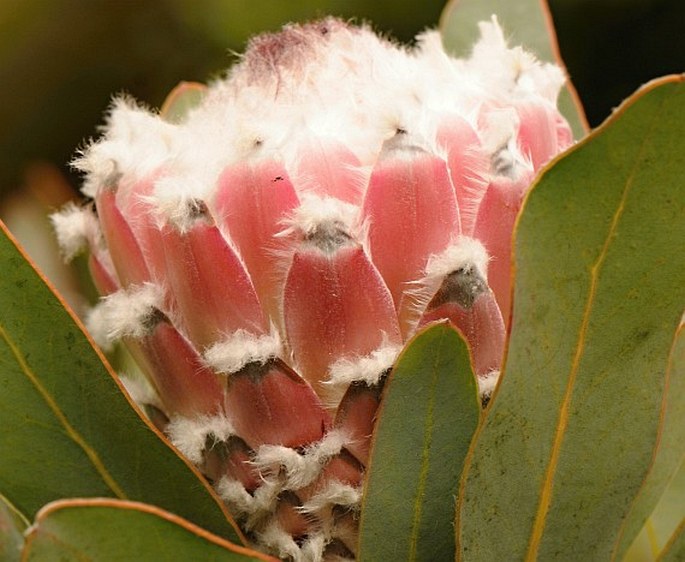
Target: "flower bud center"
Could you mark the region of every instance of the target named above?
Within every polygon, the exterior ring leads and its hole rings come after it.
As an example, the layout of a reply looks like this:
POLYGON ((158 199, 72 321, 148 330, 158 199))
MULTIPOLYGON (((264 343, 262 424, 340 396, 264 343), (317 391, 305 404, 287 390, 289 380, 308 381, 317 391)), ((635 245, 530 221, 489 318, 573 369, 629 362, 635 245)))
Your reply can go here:
POLYGON ((353 244, 352 238, 342 223, 335 221, 321 223, 310 231, 304 234, 303 241, 311 244, 326 254, 331 254, 342 247, 353 244))
POLYGON ((467 265, 450 273, 446 276, 439 289, 431 300, 428 306, 428 311, 447 303, 455 303, 466 309, 471 308, 477 297, 488 290, 487 284, 475 266, 471 265, 467 265))

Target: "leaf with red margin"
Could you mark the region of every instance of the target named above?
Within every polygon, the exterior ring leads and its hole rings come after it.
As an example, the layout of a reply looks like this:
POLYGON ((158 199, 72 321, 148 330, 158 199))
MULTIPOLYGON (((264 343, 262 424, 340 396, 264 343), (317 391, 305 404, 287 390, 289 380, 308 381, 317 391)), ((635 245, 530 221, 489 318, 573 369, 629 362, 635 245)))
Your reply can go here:
POLYGON ((175 515, 152 506, 136 502, 97 498, 65 500, 54 502, 41 509, 26 536, 26 541, 22 556, 22 562, 59 562, 65 560, 96 560, 100 562, 119 562, 123 560, 134 560, 138 562, 178 561, 183 562, 197 560, 216 562, 276 561, 275 559, 247 548, 233 544, 175 515))
POLYGON ((468 347, 460 333, 447 320, 427 326, 411 340, 400 355, 385 385, 376 423, 362 501, 358 555, 360 560, 447 560, 453 557, 455 548, 453 524, 456 492, 466 453, 481 416, 481 407, 468 347))
POLYGON ((681 250, 685 234, 685 76, 672 76, 652 82, 626 101, 606 123, 548 166, 527 197, 516 228, 514 262, 516 270, 512 328, 503 376, 469 454, 459 498, 457 526, 460 560, 610 560, 624 521, 652 466, 668 394, 667 373, 668 358, 685 303, 685 253, 681 250))
POLYGON ((203 84, 195 82, 181 82, 170 92, 164 102, 160 111, 160 116, 167 121, 176 124, 183 122, 191 110, 200 105, 207 91, 207 87, 203 84))
POLYGON ((233 541, 242 541, 242 535, 219 499, 195 468, 177 453, 128 398, 117 378, 85 332, 80 322, 20 249, 0 221, 0 390, 0 492, 29 520, 42 506, 55 499, 75 497, 112 497, 141 501, 160 506, 233 541))

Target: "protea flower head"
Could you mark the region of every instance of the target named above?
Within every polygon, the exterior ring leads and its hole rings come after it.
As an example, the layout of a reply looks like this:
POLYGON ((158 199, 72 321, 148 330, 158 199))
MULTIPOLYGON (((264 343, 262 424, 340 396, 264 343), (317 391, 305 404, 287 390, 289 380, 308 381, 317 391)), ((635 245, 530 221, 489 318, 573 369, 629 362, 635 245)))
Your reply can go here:
POLYGON ((510 306, 510 249, 513 224, 524 195, 539 167, 572 142, 570 129, 554 105, 564 77, 557 67, 540 63, 520 48, 509 49, 495 20, 481 24, 481 37, 469 59, 453 59, 444 52, 437 32, 421 34, 414 49, 400 47, 364 28, 329 19, 253 38, 240 62, 222 79, 207 89, 202 102, 180 122, 173 123, 125 98, 114 102, 102 138, 86 149, 76 162, 85 175, 83 191, 95 204, 68 207, 52 218, 68 258, 87 243, 93 280, 103 296, 90 318, 90 329, 103 345, 121 338, 139 362, 150 386, 132 385, 132 392, 179 450, 202 469, 254 543, 281 557, 312 560, 354 556, 358 501, 383 382, 404 343, 424 324, 446 317, 462 331, 470 346, 474 368, 485 393, 492 388, 501 364, 510 306))

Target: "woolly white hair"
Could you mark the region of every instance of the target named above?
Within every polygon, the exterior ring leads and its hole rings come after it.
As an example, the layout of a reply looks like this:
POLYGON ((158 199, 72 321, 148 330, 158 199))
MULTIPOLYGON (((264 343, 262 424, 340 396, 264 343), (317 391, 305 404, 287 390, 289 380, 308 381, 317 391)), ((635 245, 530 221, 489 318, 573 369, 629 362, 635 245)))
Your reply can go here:
POLYGON ((235 515, 247 517, 246 528, 252 528, 262 520, 264 515, 272 512, 280 494, 283 490, 282 483, 278 477, 270 478, 263 478, 259 487, 251 495, 241 483, 227 476, 223 476, 216 484, 216 489, 222 499, 228 504, 235 515))
POLYGON ((68 262, 88 248, 93 248, 97 246, 101 238, 101 232, 97 218, 91 208, 78 206, 74 202, 69 202, 61 210, 50 215, 50 220, 55 231, 64 260, 68 262))
POLYGON ((283 483, 286 489, 299 489, 312 483, 319 475, 328 460, 339 453, 349 440, 345 433, 334 429, 329 432, 319 441, 311 445, 302 453, 298 452, 291 448, 278 445, 262 445, 256 452, 254 464, 265 475, 281 473, 284 479, 283 483))
POLYGON ((354 382, 364 382, 370 385, 377 384, 384 373, 393 366, 402 348, 401 346, 384 343, 383 345, 366 356, 351 358, 342 358, 333 363, 329 369, 329 378, 325 384, 345 387, 354 382))
POLYGON ((153 194, 142 199, 151 205, 156 212, 155 218, 158 228, 168 224, 183 233, 189 231, 194 225, 197 218, 195 210, 198 200, 204 200, 208 194, 208 190, 205 184, 195 175, 188 173, 187 175, 179 174, 166 175, 155 181, 153 194))
POLYGON ((322 197, 312 194, 305 194, 302 199, 300 205, 294 210, 292 215, 287 221, 287 228, 280 234, 284 236, 294 232, 298 232, 304 235, 310 235, 323 226, 339 226, 348 234, 354 237, 355 232, 359 230, 358 221, 358 207, 331 197, 322 197))
POLYGON ((357 508, 361 500, 361 488, 342 483, 336 480, 331 480, 323 489, 319 491, 298 509, 305 513, 316 513, 324 510, 328 508, 332 505, 338 505, 350 508, 357 508))
POLYGON ((109 113, 103 139, 87 148, 72 164, 87 175, 81 191, 93 198, 100 189, 119 184, 121 179, 126 180, 124 184, 144 179, 161 167, 171 157, 177 127, 163 120, 125 96, 115 100, 109 113))
POLYGON ((166 432, 170 440, 179 450, 184 455, 195 464, 200 464, 203 459, 202 455, 208 437, 213 436, 220 441, 226 441, 235 432, 231 423, 224 415, 204 416, 196 418, 190 418, 178 416, 173 417, 167 427, 166 432))
POLYGON ((249 363, 256 362, 263 364, 276 357, 282 355, 282 347, 280 337, 277 331, 272 327, 271 333, 259 336, 241 329, 226 337, 222 340, 214 344, 204 352, 204 359, 206 363, 218 372, 229 374, 237 372, 249 363))
POLYGON ((490 258, 481 242, 471 237, 459 235, 441 253, 430 256, 424 271, 424 277, 410 284, 405 293, 408 304, 407 331, 411 334, 416 328, 417 324, 431 299, 440 287, 447 276, 456 271, 463 268, 475 268, 482 277, 487 281, 487 265, 490 258))
POLYGON ((528 95, 539 96, 552 102, 556 102, 557 95, 565 80, 562 70, 556 65, 538 62, 535 56, 520 47, 509 48, 503 32, 494 14, 490 22, 479 22, 481 38, 475 45, 470 58, 462 62, 464 70, 480 82, 485 90, 502 99, 509 98, 513 95, 528 95))
POLYGON ((426 281, 433 280, 440 282, 448 275, 462 268, 469 267, 475 267, 479 274, 485 279, 487 279, 487 266, 489 259, 487 252, 482 243, 478 240, 474 238, 465 236, 458 236, 455 241, 439 254, 431 256, 425 269, 426 281))
POLYGON ((272 519, 264 529, 260 530, 257 534, 260 543, 264 544, 276 554, 281 559, 293 560, 293 562, 321 562, 321 555, 306 559, 300 548, 294 540, 292 536, 284 530, 276 520, 272 519))
POLYGON ((86 324, 90 333, 98 344, 105 348, 109 347, 114 341, 126 336, 137 338, 145 337, 149 328, 148 320, 154 312, 162 307, 164 293, 161 287, 152 283, 147 283, 120 290, 103 298, 90 312, 86 319, 86 324))
MULTIPOLYGON (((102 139, 85 150, 74 164, 87 174, 83 190, 89 196, 115 181, 125 193, 132 183, 162 172, 153 195, 162 214, 183 227, 188 218, 187 199, 211 199, 220 173, 227 165, 255 157, 281 158, 289 171, 296 171, 302 135, 333 138, 354 152, 365 168, 374 164, 384 142, 393 137, 398 128, 408 130, 413 142, 439 155, 440 147, 435 145, 435 132, 444 113, 459 114, 475 126, 482 101, 510 99, 512 95, 554 101, 564 80, 563 72, 554 65, 542 64, 521 48, 509 49, 496 19, 481 24, 481 37, 469 59, 455 59, 446 54, 437 31, 421 34, 416 48, 407 49, 380 37, 366 26, 355 27, 331 18, 318 23, 287 26, 281 33, 262 35, 251 42, 241 62, 232 68, 227 77, 210 86, 201 105, 190 113, 181 124, 172 124, 126 98, 119 98, 112 105, 102 139)), ((296 220, 304 226, 314 217, 304 212, 296 220)), ((295 187, 307 193, 307 180, 295 187)), ((496 129, 492 141, 500 139, 504 134, 496 129)))

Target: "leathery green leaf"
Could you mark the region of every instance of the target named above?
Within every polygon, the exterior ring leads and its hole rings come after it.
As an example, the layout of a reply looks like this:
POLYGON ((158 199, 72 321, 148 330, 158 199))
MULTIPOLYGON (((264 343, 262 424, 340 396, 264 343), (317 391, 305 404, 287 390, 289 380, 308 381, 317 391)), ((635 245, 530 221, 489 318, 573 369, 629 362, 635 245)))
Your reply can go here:
POLYGON ((362 502, 358 556, 360 560, 448 560, 454 556, 454 527, 455 499, 464 458, 481 414, 476 382, 471 366, 468 349, 459 333, 444 321, 431 326, 417 335, 401 354, 386 383, 376 426, 362 502))
POLYGON ((657 560, 659 562, 682 562, 685 558, 685 520, 683 520, 673 536, 657 560))
POLYGON ((43 505, 56 499, 74 497, 110 497, 147 502, 164 508, 231 540, 240 540, 240 534, 221 503, 198 473, 169 446, 152 426, 146 422, 126 396, 101 355, 92 345, 79 323, 18 248, 0 222, 0 262, 3 266, 0 282, 0 446, 0 492, 29 520, 43 505))
MULTIPOLYGON (((445 48, 456 56, 467 56, 479 36, 478 23, 484 21, 490 21, 492 16, 496 15, 511 45, 522 45, 537 56, 540 60, 547 62, 555 62, 564 69, 564 65, 560 55, 553 23, 547 2, 542 0, 450 0, 441 15, 440 28, 445 48)), ((589 128, 580 100, 571 82, 567 80, 566 86, 560 94, 558 102, 560 111, 568 121, 576 139, 580 139, 588 132, 589 128)))
POLYGON ((183 122, 191 110, 200 104, 206 92, 207 88, 204 84, 193 82, 181 82, 171 91, 165 100, 160 111, 160 116, 169 122, 177 124, 183 122))
POLYGON ((666 400, 667 362, 685 302, 685 253, 681 250, 685 234, 685 150, 685 83, 681 75, 652 82, 622 105, 605 124, 546 169, 527 197, 516 231, 514 259, 516 274, 512 327, 503 378, 467 459, 458 508, 459 560, 611 560, 625 519, 652 465, 666 400))
POLYGON ((181 562, 196 560, 207 562, 242 562, 274 559, 241 546, 235 545, 172 514, 149 505, 135 502, 106 499, 76 499, 58 501, 50 504, 39 512, 35 523, 28 532, 22 560, 26 562, 60 562, 64 560, 96 560, 100 562, 119 562, 125 560, 134 560, 138 562, 176 561, 181 562))
POLYGON ((0 560, 7 562, 19 562, 22 548, 24 542, 23 533, 27 527, 28 523, 5 498, 0 495, 0 560))
POLYGON ((685 519, 685 458, 679 470, 668 486, 665 492, 659 501, 654 511, 650 516, 644 528, 653 553, 662 554, 669 546, 680 539, 676 539, 677 535, 683 532, 683 523, 685 519))
MULTIPOLYGON (((655 545, 655 549, 658 553, 679 521, 685 518, 685 493, 680 495, 669 509, 668 500, 673 492, 664 494, 669 484, 673 480, 680 465, 682 477, 685 477, 685 467, 683 463, 685 456, 685 326, 681 326, 676 337, 669 363, 665 409, 658 450, 651 470, 624 524, 621 536, 616 551, 616 560, 622 560, 632 542, 642 527, 646 527, 645 532, 655 545), (666 529, 665 538, 658 536, 664 525, 659 523, 664 519, 658 515, 665 510, 669 513, 675 511, 675 524, 666 529), (655 509, 659 510, 651 516, 655 509)), ((680 479, 685 483, 685 478, 680 479)))

